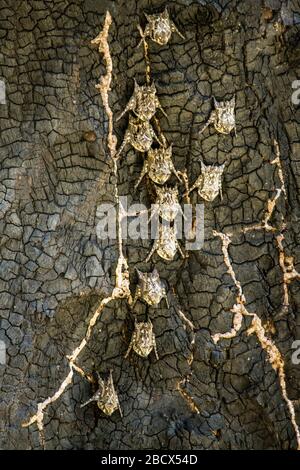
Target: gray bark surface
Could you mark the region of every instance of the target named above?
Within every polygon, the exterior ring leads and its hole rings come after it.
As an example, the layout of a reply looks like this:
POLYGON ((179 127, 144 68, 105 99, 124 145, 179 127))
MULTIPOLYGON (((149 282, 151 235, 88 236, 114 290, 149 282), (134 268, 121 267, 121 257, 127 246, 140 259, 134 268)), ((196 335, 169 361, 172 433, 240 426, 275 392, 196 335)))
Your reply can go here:
MULTIPOLYGON (((214 343, 211 335, 231 330, 237 291, 224 262, 221 242, 211 231, 229 232, 259 221, 280 183, 274 159, 274 139, 278 140, 287 196, 278 199, 271 221, 276 228, 285 218, 284 247, 286 254, 294 257, 294 267, 300 271, 299 227, 300 149, 299 137, 300 109, 291 102, 292 82, 300 77, 300 4, 299 0, 209 1, 176 0, 168 3, 170 14, 186 40, 174 34, 166 47, 149 42, 152 75, 168 120, 159 113, 160 124, 169 142, 173 142, 174 163, 178 170, 187 170, 191 184, 200 172, 200 155, 207 164, 226 162, 222 197, 205 206, 205 243, 202 251, 191 251, 184 261, 178 253, 170 264, 155 255, 147 266, 144 262, 153 241, 125 240, 124 251, 129 263, 132 293, 137 281, 134 267, 146 271, 155 266, 168 285, 170 309, 164 301, 154 310, 139 302, 136 308, 142 320, 147 312, 152 317, 160 360, 132 355, 124 359, 133 328, 133 316, 125 299, 111 302, 100 316, 91 339, 76 363, 88 373, 96 369, 104 374, 112 368, 124 416, 117 412, 108 418, 93 405, 80 409, 94 390, 78 373, 61 397, 45 410, 44 426, 46 449, 296 449, 297 444, 287 405, 283 399, 278 379, 255 335, 246 335, 251 321, 247 317, 235 338, 214 343), (200 136, 196 135, 212 109, 211 95, 228 99, 236 92, 237 137, 220 135, 211 126, 200 136), (195 343, 191 331, 178 312, 178 307, 195 326, 195 343), (281 21, 285 30, 279 33, 274 26, 281 21)), ((0 309, 1 313, 0 338, 7 346, 7 365, 0 365, 0 449, 40 449, 37 426, 21 427, 36 411, 37 404, 55 393, 69 371, 67 357, 84 337, 89 320, 100 300, 112 292, 118 251, 116 241, 102 241, 97 238, 97 207, 104 202, 114 202, 114 179, 106 145, 107 120, 96 85, 106 69, 99 51, 89 43, 102 29, 107 8, 114 19, 109 33, 110 49, 114 67, 110 104, 116 116, 123 110, 133 90, 133 77, 143 84, 145 77, 143 47, 135 48, 139 40, 138 23, 145 25, 143 11, 158 12, 166 6, 164 1, 129 0, 105 1, 87 0, 24 1, 0 0, 0 77, 6 83, 6 104, 0 104, 0 215, 0 309), (96 133, 95 142, 86 141, 87 130, 96 133)), ((229 253, 237 279, 241 282, 248 312, 256 312, 284 359, 288 394, 294 405, 298 425, 300 421, 299 403, 300 367, 291 362, 293 340, 300 338, 300 304, 299 279, 289 283, 289 310, 283 311, 283 277, 274 233, 260 230, 232 237, 229 253)), ((128 147, 120 162, 118 187, 120 195, 130 194, 142 168, 142 156, 128 147)), ((132 201, 151 204, 148 187, 144 180, 132 201)), ((120 145, 128 121, 124 117, 114 127, 120 145)), ((199 202, 196 192, 192 199, 199 202)))

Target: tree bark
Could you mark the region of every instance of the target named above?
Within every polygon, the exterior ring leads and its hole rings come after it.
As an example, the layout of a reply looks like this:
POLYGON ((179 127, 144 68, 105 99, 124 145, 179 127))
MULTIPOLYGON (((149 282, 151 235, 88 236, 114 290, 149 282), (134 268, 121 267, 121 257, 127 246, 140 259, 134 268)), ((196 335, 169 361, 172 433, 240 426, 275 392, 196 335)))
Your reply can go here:
MULTIPOLYGON (((165 262, 155 254, 149 263, 144 262, 153 241, 123 240, 124 255, 128 261, 132 294, 137 282, 135 267, 147 272, 156 267, 168 286, 169 309, 163 300, 155 310, 138 301, 134 311, 142 321, 148 314, 153 323, 160 358, 157 362, 153 353, 145 360, 133 354, 124 358, 133 331, 134 317, 126 299, 115 299, 104 306, 88 341, 75 362, 90 378, 96 369, 103 375, 112 369, 124 417, 117 412, 108 418, 94 406, 79 408, 95 390, 77 369, 60 397, 44 409, 43 422, 44 448, 53 449, 297 449, 296 425, 300 423, 299 403, 300 367, 292 360, 294 340, 300 339, 300 303, 299 196, 300 180, 299 105, 292 102, 293 82, 299 78, 300 54, 299 42, 300 8, 299 0, 209 1, 176 0, 168 3, 170 15, 185 37, 184 41, 175 32, 165 47, 149 41, 150 70, 168 119, 158 112, 161 127, 169 143, 173 142, 173 157, 176 169, 186 171, 191 185, 200 173, 200 158, 207 164, 224 164, 223 197, 205 205, 205 243, 200 251, 191 251, 184 261, 178 253, 172 262, 165 262), (229 337, 214 341, 214 335, 231 331, 234 319, 233 307, 241 300, 230 267, 242 289, 246 311, 258 315, 266 336, 276 347, 284 363, 286 394, 296 414, 294 422, 280 380, 280 367, 272 362, 257 332, 251 332, 253 317, 242 315, 241 328, 229 337), (218 134, 211 125, 201 136, 197 135, 213 107, 211 96, 227 99, 236 94, 237 136, 218 134), (213 231, 230 236, 227 265, 222 238, 213 231)), ((134 196, 132 190, 142 169, 142 155, 127 147, 119 162, 117 180, 107 144, 108 119, 96 84, 107 71, 105 60, 91 42, 103 28, 107 9, 112 17, 108 40, 113 67, 109 104, 115 117, 123 110, 132 93, 134 77, 141 84, 145 82, 145 63, 137 25, 146 26, 144 13, 162 12, 165 1, 128 0, 0 1, 1 77, 6 87, 6 103, 0 104, 1 139, 0 262, 1 321, 0 339, 6 348, 6 364, 0 365, 0 449, 40 449, 42 440, 36 423, 23 427, 37 411, 37 405, 55 394, 70 372, 69 357, 85 336, 90 320, 102 300, 113 293, 118 252, 118 241, 97 238, 98 208, 101 203, 115 203, 115 187, 132 202, 140 202, 149 207, 152 201, 145 179, 134 196)), ((120 146, 128 122, 126 117, 113 125, 120 146)), ((202 202, 195 192, 192 203, 202 202)))

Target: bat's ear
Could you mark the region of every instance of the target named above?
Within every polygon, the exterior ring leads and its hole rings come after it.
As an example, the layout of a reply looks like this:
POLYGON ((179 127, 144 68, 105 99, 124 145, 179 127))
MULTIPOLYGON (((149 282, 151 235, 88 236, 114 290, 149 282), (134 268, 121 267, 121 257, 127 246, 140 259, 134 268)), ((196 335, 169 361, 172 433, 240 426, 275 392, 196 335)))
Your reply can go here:
POLYGON ((153 277, 157 279, 159 279, 159 274, 156 268, 154 268, 152 272, 152 277, 153 277))
POLYGON ((97 370, 97 375, 98 383, 99 387, 104 387, 104 382, 99 372, 97 370))
POLYGON ((163 18, 167 19, 169 18, 169 14, 168 9, 166 6, 162 14, 163 18))
POLYGON ((139 279, 144 279, 144 273, 143 273, 137 268, 136 267, 136 271, 138 275, 139 279))
POLYGON ((152 21, 151 20, 151 15, 149 15, 146 13, 144 13, 145 16, 148 22, 152 21))
POLYGON ((225 163, 224 163, 218 167, 219 173, 221 176, 223 172, 225 167, 225 163))
POLYGON ((206 168, 206 165, 202 162, 204 161, 200 161, 201 168, 201 172, 205 172, 206 168))
POLYGON ((172 150, 173 144, 172 142, 169 146, 168 148, 167 146, 167 152, 171 155, 172 154, 172 150))
POLYGON ((151 90, 154 92, 156 92, 156 87, 154 81, 152 81, 151 86, 151 90))
POLYGON ((230 100, 230 104, 233 108, 235 105, 235 95, 233 95, 232 99, 230 100))
POLYGON ((220 104, 215 97, 214 95, 213 98, 214 106, 217 110, 220 106, 220 104))
POLYGON ((137 82, 135 78, 134 79, 134 90, 138 90, 140 88, 138 83, 137 82))

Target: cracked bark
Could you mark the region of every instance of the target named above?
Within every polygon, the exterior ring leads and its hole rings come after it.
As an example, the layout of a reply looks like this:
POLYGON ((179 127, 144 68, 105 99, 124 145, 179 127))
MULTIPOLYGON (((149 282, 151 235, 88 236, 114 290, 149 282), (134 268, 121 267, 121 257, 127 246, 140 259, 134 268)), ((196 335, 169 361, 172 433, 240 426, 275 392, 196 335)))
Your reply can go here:
MULTIPOLYGON (((186 37, 184 41, 173 35, 169 44, 163 48, 149 41, 148 55, 160 100, 169 117, 159 119, 163 134, 173 145, 175 167, 192 181, 200 171, 200 157, 206 164, 225 163, 223 198, 205 206, 205 245, 200 252, 190 252, 188 260, 181 260, 179 253, 171 264, 154 257, 150 266, 156 265, 162 278, 168 281, 170 310, 163 301, 155 311, 140 303, 136 304, 141 319, 148 311, 153 321, 160 359, 123 358, 134 324, 126 299, 111 300, 101 312, 93 329, 88 329, 101 300, 111 297, 124 265, 120 252, 128 260, 132 292, 136 282, 134 268, 148 269, 143 262, 152 243, 127 240, 121 250, 117 241, 102 242, 96 238, 97 206, 103 202, 114 202, 117 194, 129 194, 143 167, 141 157, 130 148, 121 158, 117 180, 114 157, 114 138, 107 142, 108 130, 121 141, 126 125, 126 118, 112 128, 96 84, 107 74, 107 64, 90 41, 103 29, 107 8, 112 15, 109 37, 113 70, 108 104, 117 116, 131 95, 134 76, 141 83, 146 80, 143 47, 135 48, 139 41, 138 22, 144 26, 142 11, 150 11, 148 1, 96 1, 1 2, 1 75, 6 85, 6 105, 0 104, 1 134, 1 258, 0 265, 1 319, 0 339, 7 344, 7 366, 0 365, 0 448, 41 448, 37 426, 21 427, 37 411, 37 404, 56 394, 70 370, 70 361, 74 360, 72 382, 44 414, 44 436, 47 449, 147 448, 184 449, 297 449, 296 433, 279 380, 255 336, 242 334, 255 326, 250 315, 234 325, 232 313, 240 289, 247 311, 256 313, 266 333, 283 357, 287 395, 295 409, 295 422, 300 423, 299 405, 300 369, 291 362, 293 340, 299 338, 299 279, 300 263, 299 240, 299 108, 291 103, 292 82, 299 77, 299 1, 178 1, 169 3, 170 14, 186 37), (96 367, 102 374, 112 368, 124 416, 122 420, 117 412, 109 419, 92 407, 79 408, 92 392, 88 379, 96 367), (236 93, 238 137, 219 135, 211 127, 200 137, 196 134, 210 114, 212 93, 219 99, 236 93), (228 253, 235 278, 227 274, 220 242, 212 231, 232 235, 228 253), (72 354, 89 333, 88 340, 79 357, 72 354), (214 343, 215 335, 230 331, 230 338, 214 343)), ((151 204, 145 182, 133 201, 151 204)), ((155 0, 150 10, 161 11, 166 4, 155 0)), ((191 195, 192 202, 198 201, 197 193, 191 195)))

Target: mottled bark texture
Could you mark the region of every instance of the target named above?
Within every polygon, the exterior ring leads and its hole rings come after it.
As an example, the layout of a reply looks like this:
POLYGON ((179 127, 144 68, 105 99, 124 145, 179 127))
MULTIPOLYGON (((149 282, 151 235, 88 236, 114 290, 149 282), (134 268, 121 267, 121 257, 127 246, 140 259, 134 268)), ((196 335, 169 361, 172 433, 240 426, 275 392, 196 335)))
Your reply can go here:
MULTIPOLYGON (((287 404, 283 399, 276 372, 272 368, 255 334, 246 335, 252 319, 244 316, 241 330, 232 338, 213 343, 213 335, 230 331, 238 292, 224 262, 221 240, 212 231, 235 233, 228 248, 233 268, 245 296, 247 311, 256 313, 284 358, 288 393, 299 421, 300 366, 291 364, 292 342, 300 336, 300 305, 299 280, 295 279, 288 285, 289 306, 284 309, 283 260, 277 241, 281 241, 286 255, 294 257, 295 269, 300 270, 299 188, 300 180, 299 107, 291 103, 292 81, 300 77, 299 0, 200 1, 180 0, 168 2, 170 14, 186 40, 173 35, 167 47, 149 43, 149 55, 160 101, 169 118, 158 115, 167 139, 173 143, 175 167, 183 172, 185 168, 192 183, 200 171, 199 155, 206 164, 225 163, 223 198, 205 205, 205 245, 201 251, 191 252, 185 261, 179 255, 169 264, 155 255, 147 267, 143 262, 153 242, 126 240, 124 250, 129 263, 132 290, 137 282, 135 266, 147 271, 155 265, 168 284, 170 310, 164 301, 154 310, 139 302, 136 307, 142 320, 148 312, 153 321, 160 361, 133 356, 124 360, 134 323, 126 300, 113 301, 105 307, 77 364, 89 375, 96 367, 102 374, 112 368, 124 416, 106 417, 91 405, 81 410, 80 406, 93 392, 91 384, 75 371, 72 383, 57 401, 45 410, 44 425, 46 449, 152 448, 175 449, 296 449, 297 443, 287 404), (237 137, 220 135, 211 126, 199 138, 197 134, 211 111, 210 95, 226 99, 236 92, 237 137), (279 170, 275 164, 274 138, 278 141, 287 195, 278 197, 270 222, 278 231, 257 230, 239 234, 240 228, 263 221, 268 202, 280 186, 279 170), (283 216, 286 224, 284 239, 278 237, 283 216)), ((1 322, 0 338, 7 345, 7 365, 0 365, 0 449, 38 449, 40 444, 37 426, 21 427, 37 411, 37 404, 56 392, 69 371, 67 356, 77 347, 100 300, 112 292, 118 251, 117 241, 103 242, 96 237, 97 205, 115 200, 113 168, 107 147, 108 122, 96 84, 105 72, 104 59, 90 42, 101 31, 107 8, 113 17, 109 37, 113 66, 112 88, 109 99, 115 117, 124 107, 132 93, 134 76, 142 84, 146 78, 142 47, 136 48, 140 38, 136 24, 146 25, 142 13, 162 11, 165 1, 127 0, 0 1, 1 77, 6 83, 6 104, 0 104, 1 140, 0 262, 1 322)), ((142 157, 129 148, 119 163, 119 194, 129 195, 142 169, 142 157)), ((133 199, 150 205, 151 201, 145 181, 133 199)), ((124 134, 126 118, 114 125, 119 144, 124 134)))

